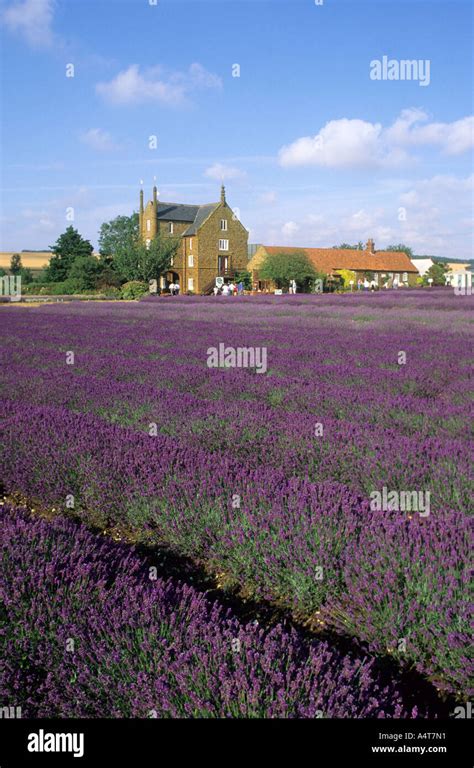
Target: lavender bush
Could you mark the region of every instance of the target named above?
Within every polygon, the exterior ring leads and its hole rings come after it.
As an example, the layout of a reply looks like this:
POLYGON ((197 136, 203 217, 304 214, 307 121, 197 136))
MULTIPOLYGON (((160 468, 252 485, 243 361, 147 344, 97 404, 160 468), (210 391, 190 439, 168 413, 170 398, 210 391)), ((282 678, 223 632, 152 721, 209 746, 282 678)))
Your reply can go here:
POLYGON ((22 707, 22 717, 282 717, 286 718, 341 717, 417 717, 417 709, 406 710, 397 682, 381 683, 373 660, 335 652, 324 642, 305 643, 294 631, 286 631, 279 625, 268 631, 252 624, 244 625, 193 588, 150 577, 149 566, 124 545, 117 545, 70 521, 33 519, 8 505, 1 510, 3 570, 1 597, 6 625, 0 691, 1 702, 22 707))

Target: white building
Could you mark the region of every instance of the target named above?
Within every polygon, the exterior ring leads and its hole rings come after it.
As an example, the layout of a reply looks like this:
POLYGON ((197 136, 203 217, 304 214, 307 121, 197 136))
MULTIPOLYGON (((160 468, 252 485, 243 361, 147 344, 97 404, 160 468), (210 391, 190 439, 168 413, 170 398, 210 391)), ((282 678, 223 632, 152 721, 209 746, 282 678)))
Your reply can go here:
POLYGON ((431 258, 412 258, 411 261, 418 271, 422 278, 434 264, 431 258))
POLYGON ((448 271, 446 274, 446 283, 461 291, 465 290, 469 290, 469 295, 471 291, 472 281, 472 271, 469 263, 455 263, 447 263, 448 271))

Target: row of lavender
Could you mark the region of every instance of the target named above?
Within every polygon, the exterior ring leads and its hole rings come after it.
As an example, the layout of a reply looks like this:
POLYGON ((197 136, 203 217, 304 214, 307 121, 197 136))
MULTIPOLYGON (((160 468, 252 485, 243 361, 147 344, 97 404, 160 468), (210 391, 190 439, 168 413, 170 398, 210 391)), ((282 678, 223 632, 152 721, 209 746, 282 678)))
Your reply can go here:
POLYGON ((0 513, 3 560, 3 574, 0 590, 6 626, 0 676, 0 700, 8 706, 21 708, 22 717, 379 717, 410 717, 433 714, 406 707, 398 684, 382 682, 373 659, 339 654, 323 642, 304 643, 295 631, 287 631, 280 625, 265 631, 253 623, 244 625, 193 588, 150 577, 150 567, 125 546, 115 544, 71 522, 59 519, 49 523, 5 506, 0 513))
POLYGON ((192 300, 112 307, 42 308, 32 329, 28 310, 6 316, 3 378, 10 397, 4 403, 5 456, 1 475, 9 490, 21 490, 65 509, 67 497, 74 497, 75 510, 92 523, 132 526, 136 535, 164 540, 184 553, 202 559, 259 597, 285 604, 300 615, 352 634, 380 653, 392 653, 402 664, 413 664, 439 686, 461 696, 469 691, 468 554, 471 530, 465 515, 470 501, 470 351, 466 341, 470 329, 468 297, 404 297, 328 297, 220 303, 192 300), (229 345, 268 345, 269 372, 263 377, 244 370, 211 370, 206 367, 206 349, 223 341, 229 345), (431 514, 425 518, 396 511, 373 513, 369 508, 369 493, 382 488, 431 492, 431 514), (66 365, 66 351, 74 351, 74 365, 66 365), (400 349, 406 352, 406 364, 396 362, 400 349))
POLYGON ((66 512, 71 509, 92 525, 130 527, 137 539, 165 542, 185 554, 208 562, 213 569, 227 574, 258 598, 283 603, 300 616, 317 618, 368 643, 372 651, 391 653, 403 663, 412 664, 440 687, 458 694, 468 693, 469 600, 469 552, 472 541, 470 520, 453 509, 427 516, 372 512, 367 501, 334 480, 315 483, 299 478, 287 479, 283 471, 265 467, 253 470, 227 458, 188 448, 165 436, 148 437, 131 429, 109 424, 95 416, 74 414, 64 409, 10 405, 3 417, 4 454, 0 471, 8 489, 19 489, 66 512))

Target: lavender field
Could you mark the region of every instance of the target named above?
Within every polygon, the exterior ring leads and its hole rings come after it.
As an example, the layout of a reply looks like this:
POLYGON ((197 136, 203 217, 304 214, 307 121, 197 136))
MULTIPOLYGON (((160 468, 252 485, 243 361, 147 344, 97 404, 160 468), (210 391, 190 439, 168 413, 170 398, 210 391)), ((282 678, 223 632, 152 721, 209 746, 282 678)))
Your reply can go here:
POLYGON ((443 717, 472 695, 470 552, 472 548, 472 297, 456 297, 450 290, 426 290, 372 295, 146 299, 141 302, 2 307, 0 479, 5 496, 2 530, 5 569, 3 611, 8 624, 1 700, 14 700, 33 716, 246 717, 443 717), (220 346, 265 350, 266 369, 208 366, 209 350, 220 346), (211 586, 194 585, 183 570, 150 578, 149 566, 165 552, 200 569, 211 586))

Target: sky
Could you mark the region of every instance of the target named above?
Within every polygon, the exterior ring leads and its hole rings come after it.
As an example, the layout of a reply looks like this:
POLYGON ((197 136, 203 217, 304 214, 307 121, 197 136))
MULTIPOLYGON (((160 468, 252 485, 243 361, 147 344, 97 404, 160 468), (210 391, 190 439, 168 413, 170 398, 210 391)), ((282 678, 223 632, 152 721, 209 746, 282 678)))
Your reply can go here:
POLYGON ((323 247, 374 239, 376 250, 402 242, 417 254, 472 259, 473 189, 473 33, 471 0, 378 0, 369 3, 352 0, 29 0, 0 0, 2 130, 0 137, 0 251, 47 249, 71 223, 96 246, 100 224, 138 209, 140 184, 150 200, 155 177, 161 200, 198 204, 219 201, 221 183, 226 185, 227 200, 250 233, 249 243, 323 247))

